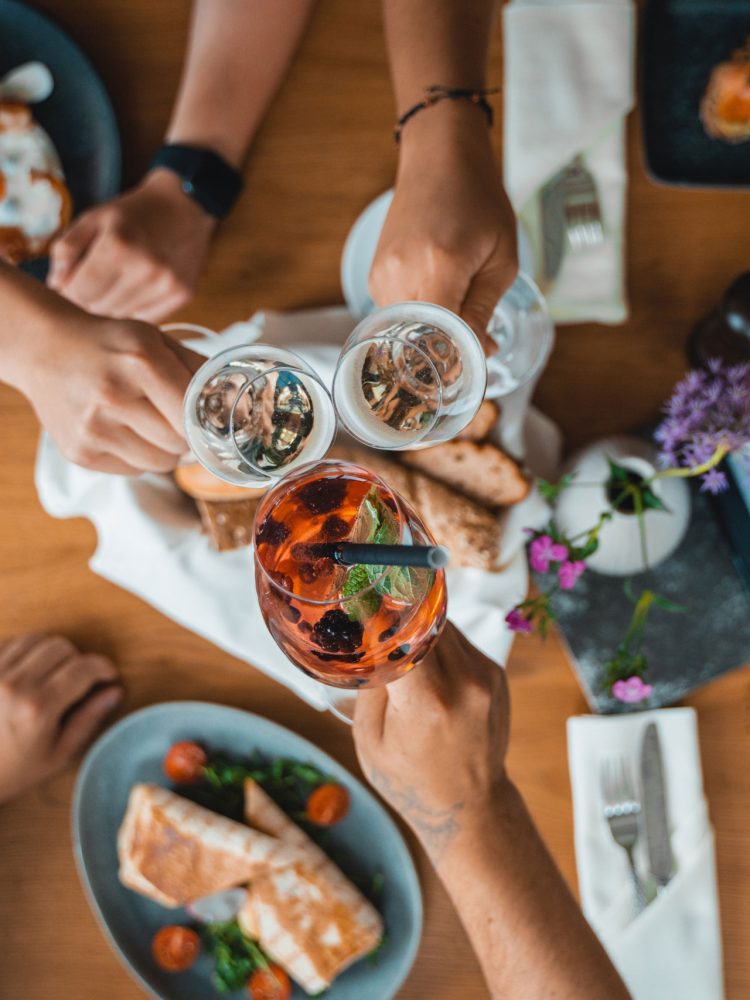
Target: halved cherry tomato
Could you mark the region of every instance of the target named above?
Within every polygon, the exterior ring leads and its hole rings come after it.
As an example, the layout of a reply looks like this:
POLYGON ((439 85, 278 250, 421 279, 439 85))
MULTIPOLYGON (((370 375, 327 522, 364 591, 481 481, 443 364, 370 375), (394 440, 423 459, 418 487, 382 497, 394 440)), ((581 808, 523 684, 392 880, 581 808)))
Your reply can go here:
POLYGON ((307 800, 306 813, 309 820, 317 825, 328 826, 338 823, 347 815, 350 807, 350 797, 346 788, 340 784, 328 783, 320 786, 313 791, 307 800))
POLYGON ((207 763, 207 756, 204 750, 196 743, 188 741, 183 741, 174 744, 167 753, 164 759, 163 766, 164 771, 168 778, 177 784, 189 784, 200 781, 207 763))
POLYGON ((170 972, 181 972, 191 967, 198 957, 201 947, 200 939, 197 933, 190 928, 174 925, 161 928, 154 937, 152 943, 152 953, 157 964, 164 970, 170 972))
POLYGON ((274 964, 269 964, 267 968, 259 968, 254 971, 248 983, 248 992, 251 1000, 290 1000, 291 994, 291 984, 288 976, 281 968, 274 964))

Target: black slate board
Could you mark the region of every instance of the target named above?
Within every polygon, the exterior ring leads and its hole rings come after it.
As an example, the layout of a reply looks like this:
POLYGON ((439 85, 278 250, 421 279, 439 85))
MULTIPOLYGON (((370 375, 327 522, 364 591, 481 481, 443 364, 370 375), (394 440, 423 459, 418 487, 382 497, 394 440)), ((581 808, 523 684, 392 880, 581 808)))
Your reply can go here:
POLYGON ((744 187, 750 185, 750 141, 733 145, 707 137, 699 116, 699 106, 713 66, 729 58, 732 52, 741 47, 750 34, 750 0, 649 0, 644 15, 641 55, 643 133, 647 166, 654 179, 670 184, 709 187, 744 187))
MULTIPOLYGON (((61 28, 33 8, 13 0, 0 0, 0 77, 20 64, 37 59, 49 66, 56 88, 47 100, 32 106, 34 114, 57 148, 71 193, 75 213, 114 196, 119 191, 121 172, 121 148, 118 128, 110 100, 99 75, 81 50, 61 28)), ((23 268, 41 279, 46 275, 47 260, 40 260, 25 264, 23 268)))
MULTIPOLYGON (((750 662, 750 594, 733 564, 731 551, 714 516, 708 499, 691 483, 692 516, 686 536, 675 554, 650 572, 633 577, 633 593, 648 587, 674 602, 688 607, 687 613, 671 613, 652 607, 647 626, 644 650, 650 666, 647 679, 654 689, 650 698, 639 705, 625 705, 601 690, 602 666, 625 635, 633 607, 624 590, 624 579, 586 571, 572 591, 557 595, 552 601, 562 635, 592 710, 605 714, 670 705, 715 677, 750 662)), ((536 583, 542 588, 545 580, 537 577, 536 583)))

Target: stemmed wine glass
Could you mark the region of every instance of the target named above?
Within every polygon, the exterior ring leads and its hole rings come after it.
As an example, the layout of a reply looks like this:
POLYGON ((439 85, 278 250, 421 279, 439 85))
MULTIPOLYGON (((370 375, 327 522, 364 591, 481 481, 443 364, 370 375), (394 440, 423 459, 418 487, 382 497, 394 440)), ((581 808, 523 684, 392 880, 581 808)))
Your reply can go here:
MULTIPOLYGON (((260 609, 273 638, 293 664, 328 686, 350 690, 389 683, 409 671, 427 655, 441 632, 446 616, 445 550, 436 547, 425 526, 404 499, 370 471, 348 462, 330 460, 309 464, 284 477, 268 491, 257 510, 254 528, 255 580, 260 609)), ((329 707, 341 718, 350 719, 352 699, 329 699, 329 707)))
POLYGON ((333 398, 339 420, 351 435, 367 445, 384 449, 423 448, 454 438, 474 417, 484 397, 504 400, 503 408, 523 408, 552 348, 554 330, 541 293, 528 277, 520 273, 495 309, 487 331, 497 344, 497 351, 488 359, 472 329, 451 311, 427 302, 401 302, 373 312, 362 320, 344 344, 334 376, 333 398))
POLYGON ((330 395, 319 377, 303 359, 291 351, 262 344, 252 344, 226 350, 209 359, 194 376, 186 392, 184 404, 184 422, 187 439, 196 458, 206 469, 227 482, 246 487, 265 487, 301 464, 322 457, 331 445, 335 433, 336 419, 330 395))

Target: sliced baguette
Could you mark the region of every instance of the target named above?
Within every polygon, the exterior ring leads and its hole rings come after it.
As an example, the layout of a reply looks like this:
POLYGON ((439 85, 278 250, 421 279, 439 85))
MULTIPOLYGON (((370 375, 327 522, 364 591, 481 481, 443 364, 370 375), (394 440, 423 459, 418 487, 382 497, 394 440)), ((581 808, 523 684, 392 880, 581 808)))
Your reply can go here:
POLYGON ((493 444, 466 440, 454 440, 423 450, 402 452, 399 457, 403 463, 428 475, 483 505, 491 508, 511 506, 518 503, 529 494, 530 484, 517 462, 493 444))
POLYGON ((198 500, 217 501, 256 499, 265 492, 265 488, 253 489, 226 482, 214 475, 198 463, 194 462, 176 467, 174 474, 174 478, 177 485, 181 490, 194 499, 198 500))
POLYGON ((226 551, 250 545, 252 541, 252 531, 255 513, 261 498, 256 499, 240 499, 220 502, 202 499, 195 500, 200 517, 203 529, 213 547, 219 551, 226 551))
POLYGON ((377 452, 355 445, 336 445, 332 451, 331 456, 362 465, 381 477, 413 506, 437 542, 451 550, 451 567, 472 567, 492 572, 496 567, 500 545, 500 525, 498 519, 483 506, 418 471, 414 471, 377 452))
POLYGON ((482 441, 486 439, 500 416, 501 410, 499 404, 493 400, 485 399, 481 404, 475 416, 466 428, 456 436, 458 440, 482 441))

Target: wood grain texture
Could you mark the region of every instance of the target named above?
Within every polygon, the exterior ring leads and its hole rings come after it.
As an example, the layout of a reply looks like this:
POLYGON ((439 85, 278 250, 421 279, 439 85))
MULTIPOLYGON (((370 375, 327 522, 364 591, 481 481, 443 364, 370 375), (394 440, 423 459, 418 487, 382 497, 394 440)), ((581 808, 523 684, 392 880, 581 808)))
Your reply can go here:
MULTIPOLYGON (((340 301, 338 265, 345 233, 362 206, 392 182, 396 160, 389 137, 393 114, 377 0, 323 0, 292 71, 254 146, 243 199, 220 233, 198 296, 183 316, 218 328, 261 307, 290 308, 340 301)), ((0 386, 2 520, 0 526, 0 636, 32 628, 64 631, 83 646, 115 656, 127 681, 129 710, 161 700, 197 698, 250 708, 302 733, 356 771, 349 732, 334 720, 307 707, 272 681, 173 624, 142 602, 93 575, 86 566, 95 544, 94 528, 85 521, 54 522, 40 510, 32 480, 37 424, 22 398, 0 386)), ((692 322, 712 305, 730 278, 746 266, 750 227, 750 195, 738 193, 678 191, 653 186, 644 175, 637 113, 629 122, 628 286, 633 314, 622 327, 580 326, 562 329, 554 356, 538 390, 537 402, 562 425, 569 446, 651 419, 683 366, 683 341, 692 322)), ((73 774, 69 772, 0 809, 0 996, 34 1000, 134 1000, 142 996, 104 942, 78 883, 67 830, 73 774)), ((113 97, 124 137, 127 177, 135 179, 160 141, 177 80, 189 9, 188 0, 39 0, 38 4, 68 29, 96 63, 113 97)), ((698 708, 707 793, 716 830, 728 998, 750 997, 750 774, 744 765, 750 753, 750 671, 720 679, 689 701, 698 708)), ((553 637, 544 645, 534 639, 517 643, 509 667, 514 712, 510 767, 565 877, 575 885, 571 807, 565 748, 565 719, 586 707, 558 641, 553 637)), ((426 907, 425 933, 417 962, 400 1000, 477 1000, 488 996, 479 969, 445 895, 418 850, 426 907)), ((501 81, 499 30, 493 40, 492 81, 501 81)))

